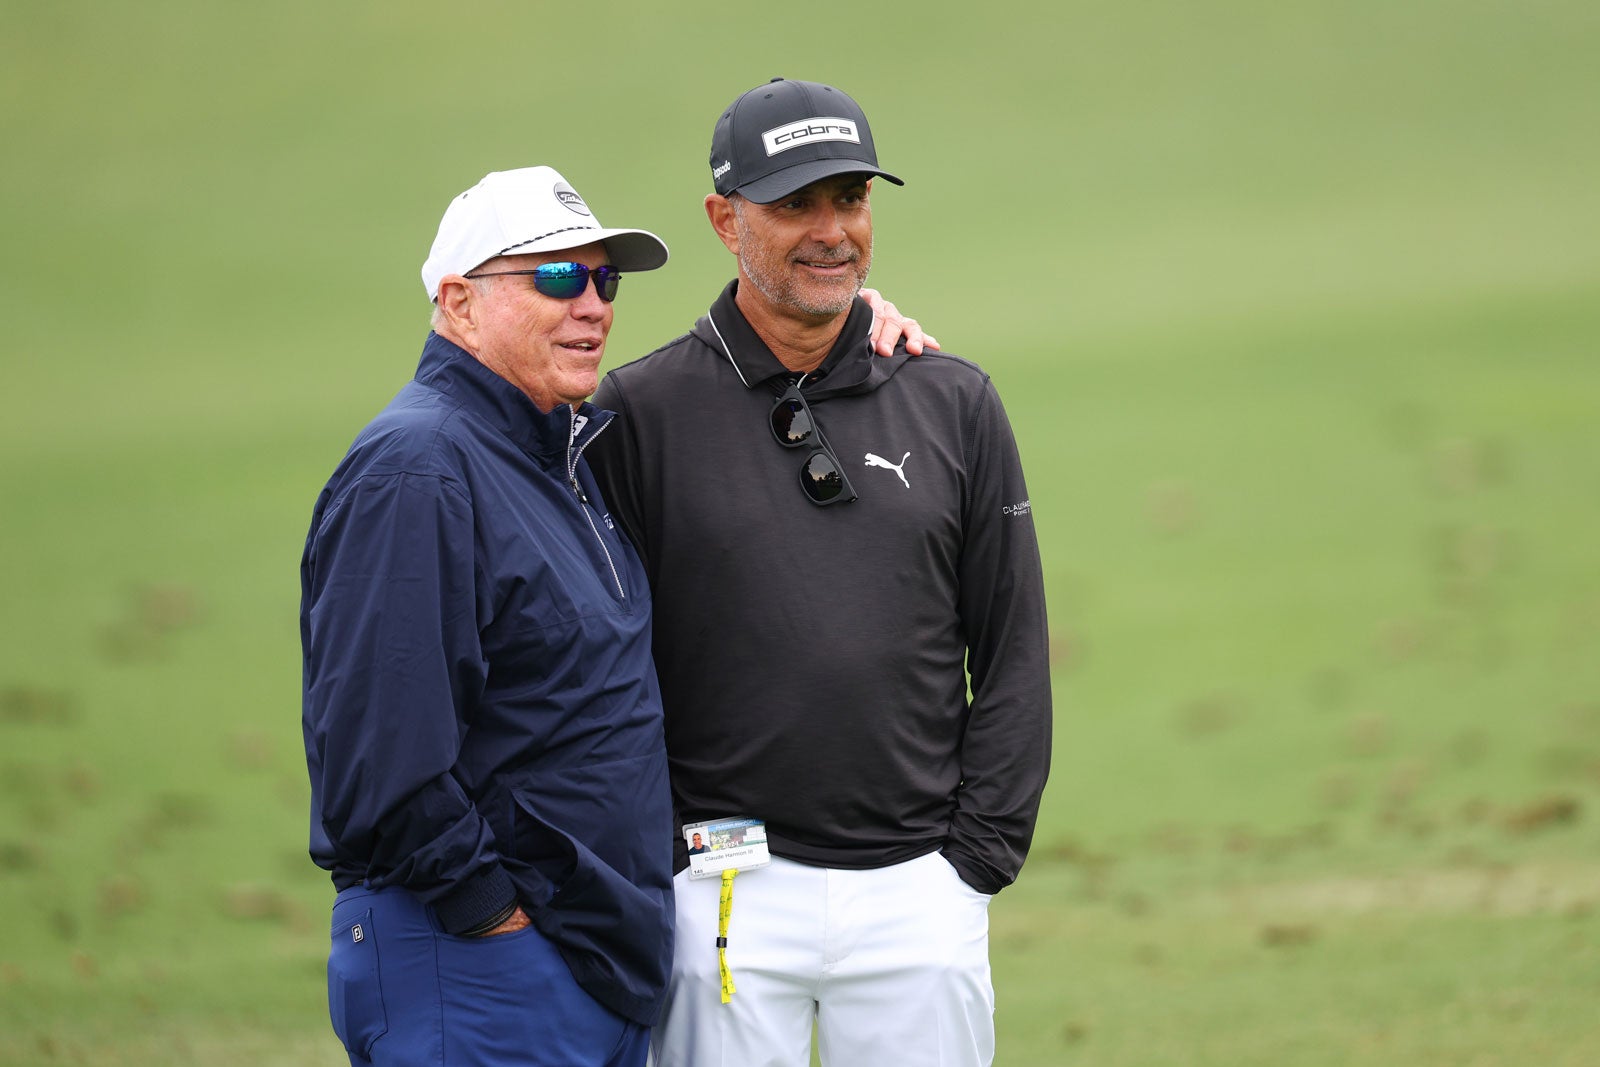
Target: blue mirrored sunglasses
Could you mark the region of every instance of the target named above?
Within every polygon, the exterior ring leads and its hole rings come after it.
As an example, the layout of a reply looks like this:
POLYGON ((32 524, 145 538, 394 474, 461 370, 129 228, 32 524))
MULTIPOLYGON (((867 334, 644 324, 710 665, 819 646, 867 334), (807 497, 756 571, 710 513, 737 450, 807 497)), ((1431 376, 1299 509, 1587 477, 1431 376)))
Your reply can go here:
POLYGON ((575 262, 552 262, 531 269, 489 272, 465 275, 468 279, 513 275, 532 276, 535 290, 544 295, 559 300, 571 300, 580 297, 587 287, 589 277, 593 276, 597 293, 604 302, 613 302, 616 296, 622 272, 611 266, 602 266, 591 268, 584 264, 575 262))

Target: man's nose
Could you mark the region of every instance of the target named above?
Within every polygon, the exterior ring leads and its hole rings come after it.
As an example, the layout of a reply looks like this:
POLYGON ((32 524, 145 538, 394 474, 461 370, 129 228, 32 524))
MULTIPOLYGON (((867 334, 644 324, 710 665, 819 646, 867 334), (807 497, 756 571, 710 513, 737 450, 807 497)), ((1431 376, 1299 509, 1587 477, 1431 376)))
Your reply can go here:
POLYGON ((838 210, 832 203, 817 206, 812 216, 811 237, 815 240, 831 247, 842 243, 846 237, 838 210))
POLYGON ((572 307, 569 311, 574 317, 587 320, 595 320, 606 316, 610 305, 599 296, 600 277, 591 272, 581 293, 571 301, 572 307))

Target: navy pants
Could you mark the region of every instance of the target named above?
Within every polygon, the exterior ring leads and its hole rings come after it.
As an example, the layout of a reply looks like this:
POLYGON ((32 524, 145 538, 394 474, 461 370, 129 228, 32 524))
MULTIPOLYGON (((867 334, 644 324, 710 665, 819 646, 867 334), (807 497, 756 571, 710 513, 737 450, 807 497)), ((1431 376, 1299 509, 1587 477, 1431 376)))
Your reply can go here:
POLYGON ((486 938, 461 938, 444 933, 431 910, 405 889, 353 887, 338 894, 333 908, 328 972, 330 1016, 354 1067, 644 1067, 649 1030, 602 1006, 577 985, 555 946, 534 927, 486 938))

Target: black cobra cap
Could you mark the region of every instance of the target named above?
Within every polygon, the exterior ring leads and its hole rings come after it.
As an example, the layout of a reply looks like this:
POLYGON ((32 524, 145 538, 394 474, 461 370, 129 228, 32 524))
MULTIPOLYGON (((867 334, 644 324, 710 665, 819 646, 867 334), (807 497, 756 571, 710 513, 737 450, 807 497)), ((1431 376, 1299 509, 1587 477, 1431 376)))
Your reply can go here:
POLYGON ((824 84, 775 78, 769 83, 750 90, 738 97, 719 118, 714 129, 710 159, 715 191, 723 196, 736 192, 756 203, 771 203, 817 180, 848 172, 880 176, 900 186, 904 181, 879 168, 871 131, 862 109, 845 92, 824 84))

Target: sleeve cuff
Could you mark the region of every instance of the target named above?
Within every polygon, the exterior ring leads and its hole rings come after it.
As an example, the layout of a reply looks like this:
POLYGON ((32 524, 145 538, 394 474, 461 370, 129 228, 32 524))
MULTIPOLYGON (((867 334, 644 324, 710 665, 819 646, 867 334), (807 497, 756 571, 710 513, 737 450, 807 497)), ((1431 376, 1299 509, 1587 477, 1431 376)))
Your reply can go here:
POLYGON ((516 888, 502 866, 494 865, 475 872, 454 889, 434 902, 435 911, 444 930, 451 935, 460 936, 479 928, 487 921, 504 913, 517 902, 516 888))
POLYGON ((1007 883, 997 881, 985 866, 959 850, 949 847, 940 850, 942 855, 967 885, 977 891, 991 896, 999 892, 1007 883))

